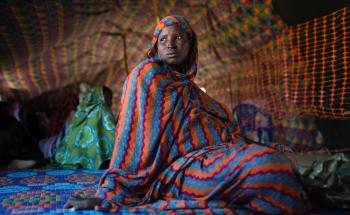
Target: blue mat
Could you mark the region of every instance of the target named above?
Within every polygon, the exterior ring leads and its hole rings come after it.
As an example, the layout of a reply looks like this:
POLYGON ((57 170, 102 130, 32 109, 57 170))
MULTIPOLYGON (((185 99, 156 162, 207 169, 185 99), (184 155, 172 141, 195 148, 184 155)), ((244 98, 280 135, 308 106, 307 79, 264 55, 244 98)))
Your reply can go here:
POLYGON ((88 196, 92 196, 96 189, 100 178, 103 173, 103 170, 46 170, 39 169, 35 170, 0 172, 0 214, 109 214, 95 211, 83 211, 73 212, 67 209, 63 209, 63 206, 72 193, 83 193, 88 196))
MULTIPOLYGON (((75 193, 84 194, 87 196, 93 196, 98 185, 99 180, 104 171, 102 170, 53 170, 35 169, 37 170, 14 171, 0 172, 0 214, 111 214, 91 210, 89 211, 71 211, 67 209, 63 209, 63 206, 70 196, 75 193)), ((349 212, 317 207, 309 214, 350 214, 349 212)), ((122 212, 118 214, 127 214, 127 212, 122 212)))

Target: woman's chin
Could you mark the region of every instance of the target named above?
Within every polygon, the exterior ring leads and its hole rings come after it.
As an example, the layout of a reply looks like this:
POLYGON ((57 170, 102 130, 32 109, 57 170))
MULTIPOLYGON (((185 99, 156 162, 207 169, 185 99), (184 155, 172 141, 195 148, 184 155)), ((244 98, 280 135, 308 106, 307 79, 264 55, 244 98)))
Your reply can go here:
POLYGON ((179 64, 179 62, 175 59, 169 59, 171 60, 168 59, 164 62, 167 64, 171 66, 178 66, 179 64))

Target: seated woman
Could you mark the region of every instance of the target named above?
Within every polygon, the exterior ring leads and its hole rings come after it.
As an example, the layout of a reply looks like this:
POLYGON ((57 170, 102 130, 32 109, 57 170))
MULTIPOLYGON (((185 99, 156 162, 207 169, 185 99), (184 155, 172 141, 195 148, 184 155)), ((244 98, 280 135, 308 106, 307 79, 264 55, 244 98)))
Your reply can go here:
MULTIPOLYGON (((104 162, 110 160, 115 140, 115 121, 111 109, 112 92, 106 87, 95 87, 89 90, 89 91, 79 104, 76 111, 72 113, 70 118, 68 118, 63 129, 61 131, 59 135, 40 141, 39 146, 45 158, 51 160, 52 163, 57 165, 62 168, 72 168, 95 169, 99 169, 104 162)), ((15 160, 9 165, 10 169, 18 169, 29 168, 44 162, 36 160, 15 160)))
POLYGON ((309 209, 310 205, 307 197, 295 175, 293 163, 288 155, 271 148, 245 142, 241 137, 236 122, 228 109, 205 94, 193 81, 197 71, 197 41, 196 36, 186 19, 180 16, 170 16, 161 20, 155 30, 151 47, 148 53, 149 58, 137 66, 129 75, 124 84, 121 108, 116 130, 116 142, 109 168, 102 177, 94 198, 77 195, 72 195, 64 207, 76 210, 87 209, 148 213, 168 212, 172 211, 193 213, 197 209, 201 213, 222 213, 239 210, 264 213, 283 214, 303 213, 309 209))

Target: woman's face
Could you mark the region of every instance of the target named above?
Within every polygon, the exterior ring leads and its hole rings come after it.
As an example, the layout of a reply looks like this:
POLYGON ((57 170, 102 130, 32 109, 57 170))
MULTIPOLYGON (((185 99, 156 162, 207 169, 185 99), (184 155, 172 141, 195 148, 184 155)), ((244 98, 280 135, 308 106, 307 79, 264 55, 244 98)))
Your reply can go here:
POLYGON ((177 66, 184 66, 185 61, 188 56, 190 45, 190 41, 188 36, 186 32, 176 25, 172 25, 164 28, 160 34, 158 38, 158 54, 162 60, 166 63, 170 65, 177 66))

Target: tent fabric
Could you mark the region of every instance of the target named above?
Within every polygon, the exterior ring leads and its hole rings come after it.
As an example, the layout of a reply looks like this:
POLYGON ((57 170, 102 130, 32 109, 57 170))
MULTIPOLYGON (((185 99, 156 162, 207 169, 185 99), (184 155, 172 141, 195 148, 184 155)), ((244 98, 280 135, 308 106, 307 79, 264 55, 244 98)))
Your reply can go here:
MULTIPOLYGON (((198 36, 199 54, 198 73, 195 81, 200 87, 204 87, 209 95, 232 109, 241 103, 250 102, 271 115, 275 126, 288 130, 282 122, 294 118, 294 113, 330 119, 350 119, 349 36, 349 6, 329 14, 294 26, 287 26, 277 14, 272 5, 272 1, 246 0, 231 1, 223 0, 202 1, 168 0, 162 1, 154 0, 96 1, 67 0, 49 1, 40 0, 20 1, 0 1, 0 94, 20 97, 22 101, 30 99, 52 90, 57 90, 78 82, 86 82, 109 86, 115 93, 115 111, 119 106, 122 84, 128 72, 144 59, 144 54, 148 48, 148 41, 152 41, 152 32, 158 18, 173 14, 181 14, 188 18, 198 36)), ((297 143, 299 149, 310 148, 301 141, 297 143)))
MULTIPOLYGON (((49 90, 56 89, 77 81, 96 81, 117 88, 115 84, 121 83, 125 77, 123 45, 123 36, 125 34, 128 68, 132 68, 144 58, 143 54, 148 48, 148 42, 152 39, 151 34, 156 22, 152 1, 124 1, 117 4, 113 1, 91 1, 85 2, 60 0, 62 1, 13 1, 5 1, 1 2, 1 51, 1 67, 2 75, 1 86, 6 89, 11 88, 26 91, 23 97, 32 97, 49 90)), ((222 67, 217 58, 224 54, 219 49, 233 43, 225 52, 229 51, 225 56, 232 56, 237 58, 241 53, 250 51, 269 39, 272 33, 271 26, 278 29, 282 25, 282 21, 271 15, 271 5, 259 2, 245 3, 233 3, 217 1, 210 1, 207 5, 198 0, 191 3, 184 1, 170 1, 159 1, 159 14, 182 14, 190 20, 198 35, 200 43, 199 48, 201 53, 200 64, 205 76, 216 71, 214 68, 222 67)))

